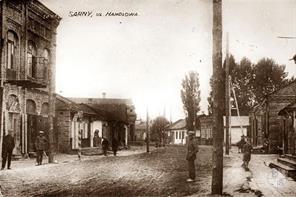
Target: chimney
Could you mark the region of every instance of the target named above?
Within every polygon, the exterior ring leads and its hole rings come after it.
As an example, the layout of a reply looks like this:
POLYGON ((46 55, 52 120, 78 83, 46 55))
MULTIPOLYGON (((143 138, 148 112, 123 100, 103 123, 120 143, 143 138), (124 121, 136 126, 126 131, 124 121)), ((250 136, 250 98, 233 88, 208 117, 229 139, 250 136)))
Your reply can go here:
POLYGON ((103 92, 102 94, 102 98, 106 98, 106 92, 103 92))

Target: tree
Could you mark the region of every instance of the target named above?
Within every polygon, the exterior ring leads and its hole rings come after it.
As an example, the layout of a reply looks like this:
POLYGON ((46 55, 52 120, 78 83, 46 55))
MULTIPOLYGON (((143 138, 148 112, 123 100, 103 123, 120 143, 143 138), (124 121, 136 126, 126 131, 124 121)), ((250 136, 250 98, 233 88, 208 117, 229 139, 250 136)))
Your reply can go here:
MULTIPOLYGON (((236 63, 234 57, 230 56, 229 60, 230 66, 230 72, 232 87, 233 87, 235 91, 239 109, 241 115, 248 115, 249 112, 254 105, 255 101, 254 90, 253 82, 254 72, 252 64, 250 60, 245 57, 241 60, 239 64, 236 63)), ((232 96, 234 95, 231 92, 232 96)))
POLYGON ((267 58, 263 58, 255 65, 254 66, 254 71, 253 84, 254 90, 255 102, 258 103, 262 102, 266 96, 278 89, 279 89, 286 85, 289 81, 289 80, 285 78, 287 77, 287 73, 285 71, 285 66, 283 65, 278 65, 273 59, 267 58))
POLYGON ((166 135, 165 131, 167 126, 169 125, 169 121, 164 117, 162 116, 156 117, 153 121, 151 128, 151 140, 158 142, 160 143, 158 144, 164 145, 165 140, 166 136, 166 135))
POLYGON ((194 71, 190 71, 189 73, 185 75, 185 77, 182 81, 181 97, 183 105, 183 108, 185 112, 186 116, 187 129, 189 130, 193 130, 195 129, 195 125, 194 121, 196 120, 196 116, 200 109, 199 102, 200 104, 200 94, 199 85, 200 87, 199 81, 199 77, 198 73, 194 71))

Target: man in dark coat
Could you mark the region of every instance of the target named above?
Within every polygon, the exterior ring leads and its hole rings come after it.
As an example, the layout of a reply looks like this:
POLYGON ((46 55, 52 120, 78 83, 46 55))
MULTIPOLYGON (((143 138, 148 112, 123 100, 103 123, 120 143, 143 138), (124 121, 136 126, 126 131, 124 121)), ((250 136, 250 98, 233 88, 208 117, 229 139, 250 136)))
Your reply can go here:
POLYGON ((243 167, 247 170, 248 170, 248 166, 251 158, 252 146, 250 143, 250 138, 248 138, 247 141, 242 148, 243 154, 243 167))
POLYGON ((35 165, 42 165, 43 156, 43 152, 47 149, 48 144, 48 140, 47 139, 44 135, 44 132, 43 131, 39 131, 39 135, 36 137, 36 141, 35 144, 37 156, 36 158, 37 164, 35 165))
POLYGON ((196 154, 198 151, 198 145, 194 137, 195 132, 193 131, 189 131, 188 134, 187 150, 187 154, 186 159, 188 162, 189 178, 188 177, 187 182, 192 182, 194 181, 196 176, 195 171, 195 164, 194 162, 196 158, 196 154))
POLYGON ((107 156, 107 152, 109 145, 109 143, 107 139, 103 137, 102 145, 103 153, 106 157, 107 156))
POLYGON ((114 156, 116 156, 118 148, 118 140, 117 139, 113 139, 112 144, 112 149, 114 156))
POLYGON ((6 162, 7 160, 7 168, 10 169, 12 154, 12 152, 15 146, 15 141, 13 135, 13 131, 11 130, 9 130, 7 135, 3 138, 2 151, 2 166, 1 170, 3 170, 5 168, 6 162))

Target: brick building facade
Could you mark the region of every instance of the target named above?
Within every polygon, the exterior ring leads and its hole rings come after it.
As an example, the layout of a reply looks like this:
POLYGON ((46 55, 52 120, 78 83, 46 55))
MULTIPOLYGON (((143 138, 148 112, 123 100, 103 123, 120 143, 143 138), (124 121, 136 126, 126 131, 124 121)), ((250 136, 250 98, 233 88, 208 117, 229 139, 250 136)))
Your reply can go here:
POLYGON ((55 61, 56 39, 56 30, 61 18, 37 0, 29 0, 25 1, 17 0, 3 0, 0 2, 1 12, 1 71, 1 86, 0 88, 1 108, 0 118, 1 124, 0 143, 2 144, 3 137, 10 129, 15 131, 16 146, 14 150, 14 155, 26 155, 31 152, 35 151, 34 143, 38 130, 44 130, 47 134, 49 127, 48 117, 49 111, 49 85, 55 83, 55 61))

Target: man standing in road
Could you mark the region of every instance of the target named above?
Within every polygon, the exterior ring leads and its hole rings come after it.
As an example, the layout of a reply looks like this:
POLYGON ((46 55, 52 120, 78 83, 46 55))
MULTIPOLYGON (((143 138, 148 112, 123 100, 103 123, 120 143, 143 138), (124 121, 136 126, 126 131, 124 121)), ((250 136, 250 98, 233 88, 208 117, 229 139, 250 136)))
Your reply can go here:
POLYGON ((11 164, 12 152, 15 146, 15 143, 13 135, 13 131, 11 130, 9 130, 7 135, 3 138, 2 151, 2 165, 1 170, 4 170, 6 163, 7 160, 7 169, 11 169, 10 166, 11 164))
POLYGON ((187 150, 187 154, 186 159, 188 162, 189 178, 188 177, 187 182, 191 182, 195 181, 196 174, 195 173, 195 164, 194 162, 196 158, 196 154, 198 151, 198 145, 195 139, 194 138, 195 132, 193 131, 188 131, 188 135, 187 150))
POLYGON ((244 144, 242 148, 243 152, 243 167, 247 170, 249 169, 248 166, 251 158, 252 146, 250 143, 250 138, 247 138, 247 142, 244 144))
POLYGON ((112 142, 112 149, 114 156, 116 156, 118 148, 118 141, 115 137, 112 142))
POLYGON ((48 144, 48 140, 47 139, 44 135, 44 132, 43 131, 39 131, 39 135, 37 136, 35 144, 37 155, 36 159, 37 163, 36 165, 42 165, 43 156, 43 152, 47 149, 48 144))
POLYGON ((103 153, 106 157, 107 155, 107 151, 109 147, 109 143, 107 139, 104 137, 103 138, 102 145, 103 153))

